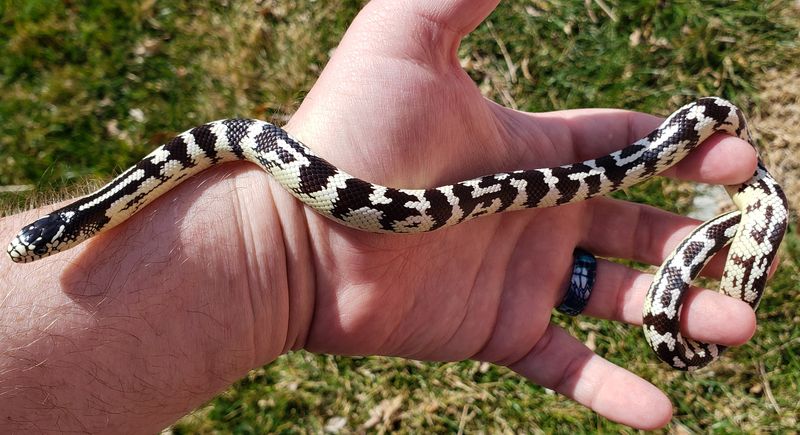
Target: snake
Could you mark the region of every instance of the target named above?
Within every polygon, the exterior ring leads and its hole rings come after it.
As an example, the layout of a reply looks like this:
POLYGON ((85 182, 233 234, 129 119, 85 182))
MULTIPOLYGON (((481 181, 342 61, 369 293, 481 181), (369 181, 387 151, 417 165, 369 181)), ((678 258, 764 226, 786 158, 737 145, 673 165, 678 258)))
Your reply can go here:
MULTIPOLYGON (((307 207, 347 227, 374 233, 423 233, 450 227, 483 216, 525 209, 550 207, 573 203, 621 190, 654 176, 681 160, 706 139, 718 131, 752 142, 744 116, 735 105, 719 97, 705 97, 679 108, 651 133, 622 149, 594 159, 555 167, 498 173, 439 187, 424 189, 402 189, 383 186, 360 179, 329 163, 283 129, 265 121, 250 119, 225 119, 198 126, 174 137, 99 189, 25 226, 11 241, 6 252, 15 263, 28 263, 68 249, 126 221, 135 213, 194 174, 221 163, 243 160, 257 164, 307 207)), ((738 209, 703 223, 679 244, 657 271, 643 307, 643 327, 646 340, 661 360, 679 370, 695 370, 717 359, 725 348, 721 346, 698 342, 683 336, 679 330, 681 306, 688 287, 709 259, 727 244, 731 244, 720 285, 720 292, 747 302, 755 311, 766 284, 768 272, 785 232, 789 215, 783 191, 759 158, 755 174, 745 183, 725 187, 738 209)))

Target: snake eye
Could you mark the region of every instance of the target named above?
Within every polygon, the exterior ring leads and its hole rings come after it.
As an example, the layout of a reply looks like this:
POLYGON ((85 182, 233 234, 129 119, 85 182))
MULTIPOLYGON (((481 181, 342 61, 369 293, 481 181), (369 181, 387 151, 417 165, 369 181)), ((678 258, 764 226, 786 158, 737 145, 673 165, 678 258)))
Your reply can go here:
POLYGON ((54 215, 49 215, 39 219, 21 231, 18 236, 20 241, 37 255, 43 255, 49 252, 50 248, 64 232, 66 222, 59 214, 54 215))

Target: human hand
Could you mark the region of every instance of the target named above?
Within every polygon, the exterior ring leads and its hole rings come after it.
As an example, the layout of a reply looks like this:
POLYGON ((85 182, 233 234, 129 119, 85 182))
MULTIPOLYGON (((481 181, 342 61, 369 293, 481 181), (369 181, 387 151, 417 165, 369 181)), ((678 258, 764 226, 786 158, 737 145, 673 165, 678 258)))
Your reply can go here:
MULTIPOLYGON (((551 310, 562 300, 571 269, 573 248, 580 245, 598 255, 658 264, 697 222, 645 206, 602 198, 572 205, 488 217, 430 234, 415 236, 373 235, 347 229, 304 209, 291 213, 307 220, 313 271, 313 308, 304 347, 312 351, 352 355, 382 354, 425 360, 475 359, 505 365, 541 385, 554 389, 611 419, 642 429, 663 426, 671 417, 671 406, 664 394, 644 380, 598 356, 550 321, 551 310)), ((366 180, 394 187, 427 188, 496 172, 561 165, 596 157, 620 148, 645 135, 660 122, 656 117, 617 110, 578 110, 532 115, 510 110, 484 99, 455 56, 460 40, 492 11, 498 1, 390 2, 372 1, 356 20, 287 129, 335 165, 366 180)), ((694 291, 685 305, 683 333, 697 339, 729 345, 742 344, 756 327, 753 312, 746 304, 706 291, 694 291)), ((585 315, 641 324, 641 307, 651 275, 599 259, 597 282, 585 315)), ((754 170, 755 156, 750 145, 732 137, 714 137, 666 175, 722 185, 745 181, 754 170)), ((295 200, 275 188, 276 200, 290 210, 295 200)), ((708 269, 709 275, 719 276, 722 263, 717 259, 708 269)))
MULTIPOLYGON (((127 222, 72 250, 27 266, 5 263, 0 269, 0 323, 5 351, 0 361, 5 426, 18 431, 44 430, 106 432, 159 430, 258 366, 293 348, 350 355, 394 355, 425 360, 475 359, 504 365, 615 420, 635 427, 650 428, 666 424, 671 413, 668 399, 651 384, 593 354, 589 349, 550 322, 550 313, 563 297, 575 245, 601 255, 657 264, 697 222, 647 207, 603 198, 569 206, 486 217, 434 233, 412 236, 363 234, 332 223, 306 209, 253 165, 232 164, 202 172, 151 204, 127 222)), ((356 20, 329 65, 287 128, 325 158, 360 178, 397 187, 430 187, 499 171, 553 166, 602 155, 640 138, 659 122, 655 117, 616 110, 585 110, 540 114, 517 113, 485 100, 460 67, 455 53, 460 39, 488 15, 498 1, 480 0, 409 1, 373 0, 356 20)), ((709 292, 694 291, 687 300, 682 332, 697 339, 731 345, 745 341, 754 329, 754 315, 747 305, 709 292)), ((596 286, 585 315, 638 324, 649 275, 601 259, 596 286)), ((730 184, 745 180, 756 162, 751 147, 734 138, 715 137, 667 174, 684 179, 730 184)), ((0 232, 6 241, 46 209, 0 219, 0 232)), ((721 263, 714 262, 707 273, 719 276, 721 263)))

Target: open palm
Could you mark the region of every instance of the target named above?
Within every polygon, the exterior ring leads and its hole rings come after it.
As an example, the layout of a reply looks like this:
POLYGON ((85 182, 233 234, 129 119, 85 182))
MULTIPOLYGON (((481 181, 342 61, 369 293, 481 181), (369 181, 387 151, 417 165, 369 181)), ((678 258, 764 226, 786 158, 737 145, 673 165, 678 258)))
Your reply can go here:
MULTIPOLYGON (((593 354, 589 349, 549 322, 552 309, 561 301, 571 269, 573 249, 579 245, 599 255, 658 264, 695 222, 644 206, 599 198, 574 205, 492 216, 430 234, 414 236, 364 234, 332 223, 308 210, 309 236, 315 272, 314 311, 305 347, 313 351, 343 354, 385 354, 427 360, 479 359, 506 365, 538 383, 557 390, 615 420, 643 428, 663 425, 671 414, 669 401, 650 384, 593 354)), ((371 2, 351 27, 337 52, 287 128, 329 161, 352 174, 379 184, 407 188, 428 188, 495 172, 560 165, 600 156, 640 138, 659 123, 657 117, 616 110, 584 110, 531 115, 507 109, 485 99, 457 61, 456 52, 460 39, 483 20, 498 1, 393 2, 388 0, 371 2)), ((752 312, 744 304, 706 292, 696 292, 684 319, 684 330, 690 337, 736 345, 749 338, 753 327, 752 312), (733 315, 742 318, 741 327, 722 330, 714 322, 733 315)), ((585 314, 640 324, 641 304, 651 276, 601 259, 594 294, 585 314)), ((752 172, 755 157, 747 144, 732 138, 715 137, 668 174, 717 184, 741 182, 752 172)), ((719 263, 711 266, 710 274, 719 273, 719 263)))

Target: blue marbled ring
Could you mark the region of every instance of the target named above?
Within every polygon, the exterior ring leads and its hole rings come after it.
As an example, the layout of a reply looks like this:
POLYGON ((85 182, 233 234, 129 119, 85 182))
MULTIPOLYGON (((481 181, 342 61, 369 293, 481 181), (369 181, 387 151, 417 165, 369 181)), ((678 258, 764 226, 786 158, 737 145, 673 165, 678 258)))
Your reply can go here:
POLYGON ((576 248, 573 253, 573 269, 568 289, 564 298, 561 303, 556 309, 560 312, 572 316, 576 316, 582 312, 588 303, 595 280, 597 268, 597 262, 595 257, 590 253, 580 248, 576 248))

